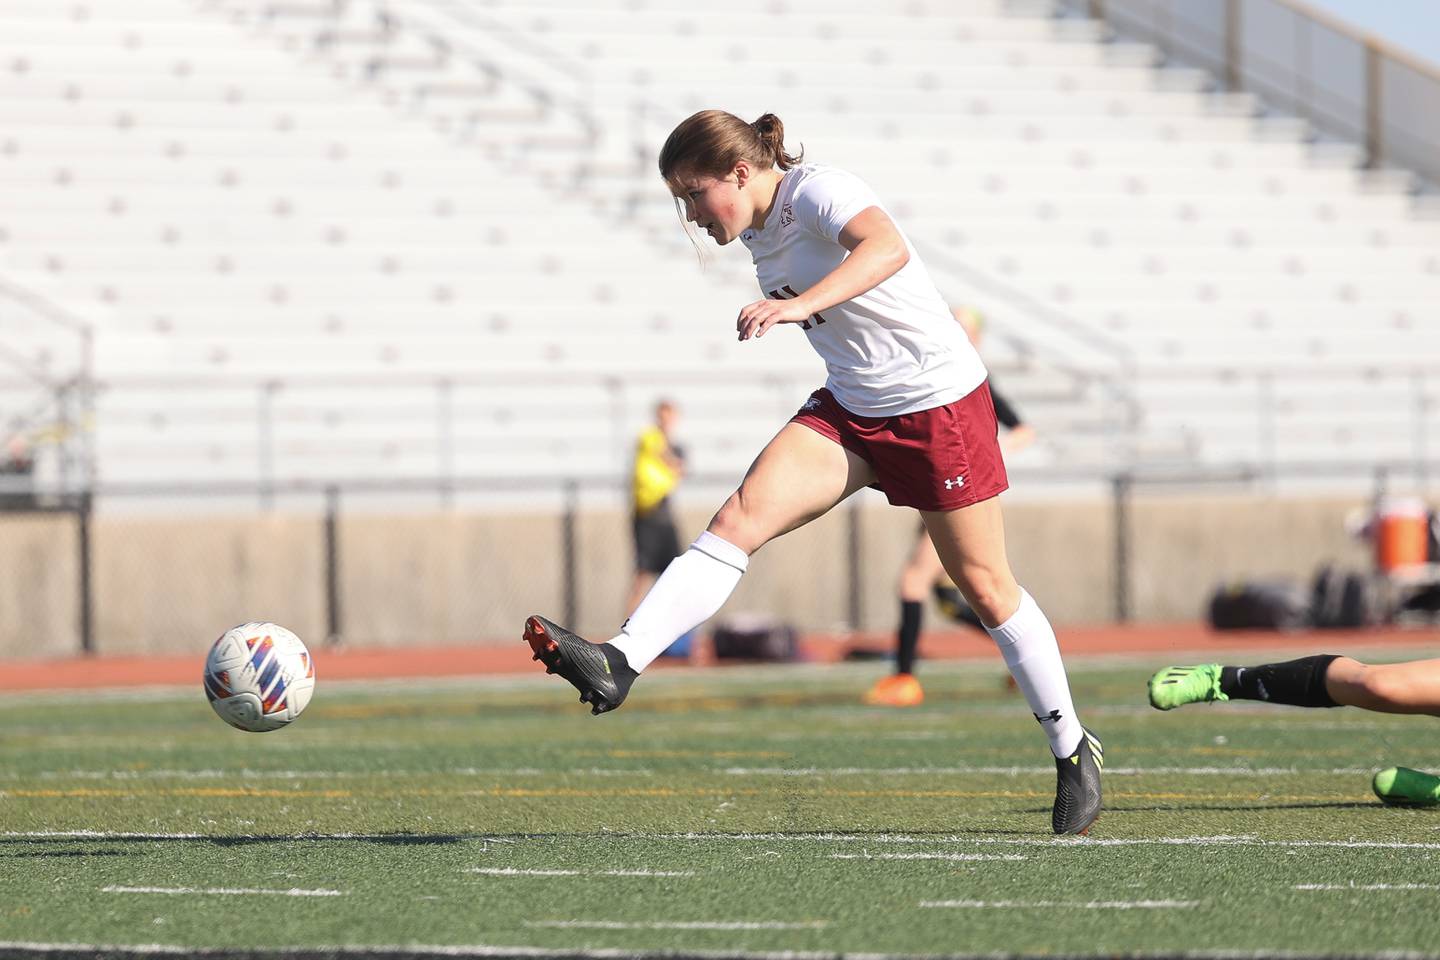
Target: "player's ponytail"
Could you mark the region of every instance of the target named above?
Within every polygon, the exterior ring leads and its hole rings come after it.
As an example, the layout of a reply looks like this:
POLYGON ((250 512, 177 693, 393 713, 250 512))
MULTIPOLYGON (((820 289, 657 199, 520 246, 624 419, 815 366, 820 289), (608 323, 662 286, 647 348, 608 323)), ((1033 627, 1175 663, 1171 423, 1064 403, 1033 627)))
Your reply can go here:
POLYGON ((778 168, 786 171, 802 160, 803 152, 793 157, 784 150, 784 126, 774 114, 766 113, 753 123, 747 123, 734 115, 720 110, 706 110, 695 114, 680 123, 667 138, 660 152, 658 163, 661 176, 673 184, 678 176, 692 174, 722 177, 728 174, 742 158, 760 169, 778 168))
POLYGON ((765 113, 750 125, 755 131, 761 143, 772 159, 773 165, 782 170, 788 170, 803 160, 803 147, 798 155, 791 156, 784 149, 784 126, 780 119, 772 113, 765 113))

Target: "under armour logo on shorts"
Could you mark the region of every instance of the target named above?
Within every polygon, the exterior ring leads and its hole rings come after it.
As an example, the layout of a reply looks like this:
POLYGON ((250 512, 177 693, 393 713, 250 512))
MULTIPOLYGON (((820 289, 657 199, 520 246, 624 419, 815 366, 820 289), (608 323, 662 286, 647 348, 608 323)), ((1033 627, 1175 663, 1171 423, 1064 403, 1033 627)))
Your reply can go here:
POLYGON ((961 488, 966 484, 963 475, 950 479, 946 479, 944 483, 946 490, 949 490, 961 488))

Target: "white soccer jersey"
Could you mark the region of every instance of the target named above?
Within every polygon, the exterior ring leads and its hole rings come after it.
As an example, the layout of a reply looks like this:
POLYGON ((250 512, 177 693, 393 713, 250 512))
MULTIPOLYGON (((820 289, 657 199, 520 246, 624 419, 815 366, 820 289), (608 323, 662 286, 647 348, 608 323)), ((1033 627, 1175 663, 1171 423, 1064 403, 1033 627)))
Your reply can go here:
MULTIPOLYGON (((822 311, 801 325, 828 368, 827 386, 843 407, 862 416, 892 416, 940 407, 967 395, 986 379, 984 364, 936 288, 924 264, 902 232, 911 259, 902 269, 866 293, 822 311)), ((762 292, 771 299, 788 299, 798 296, 836 268, 848 254, 837 238, 848 221, 866 208, 883 205, 864 182, 845 171, 816 164, 802 164, 785 172, 763 230, 744 230, 740 237, 752 254, 762 292)))

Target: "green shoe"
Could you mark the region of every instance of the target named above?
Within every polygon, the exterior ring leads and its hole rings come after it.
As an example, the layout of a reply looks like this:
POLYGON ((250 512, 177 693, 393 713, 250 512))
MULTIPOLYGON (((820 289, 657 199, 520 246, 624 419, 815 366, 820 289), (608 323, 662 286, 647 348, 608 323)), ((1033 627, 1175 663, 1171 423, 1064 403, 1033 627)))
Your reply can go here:
POLYGON ((1148 682, 1149 700, 1154 709, 1168 710, 1194 702, 1228 701, 1229 697, 1220 690, 1221 665, 1212 663, 1189 666, 1175 666, 1164 668, 1152 676, 1148 682))
POLYGON ((1440 806, 1440 777, 1408 768, 1397 767, 1380 771, 1374 776, 1372 787, 1377 797, 1385 804, 1399 806, 1440 806))

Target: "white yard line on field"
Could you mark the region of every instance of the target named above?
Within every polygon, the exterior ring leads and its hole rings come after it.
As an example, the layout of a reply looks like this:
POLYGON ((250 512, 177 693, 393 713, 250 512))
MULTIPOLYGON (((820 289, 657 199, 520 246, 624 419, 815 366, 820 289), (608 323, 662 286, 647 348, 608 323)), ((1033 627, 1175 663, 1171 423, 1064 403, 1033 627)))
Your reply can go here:
MULTIPOLYGON (((228 841, 257 839, 253 834, 152 833, 119 831, 73 830, 69 831, 0 831, 0 837, 9 837, 44 840, 49 839, 150 840, 160 841, 181 840, 228 841)), ((342 840, 377 841, 403 841, 412 838, 426 838, 427 834, 367 834, 342 832, 325 834, 305 833, 281 836, 267 836, 263 839, 303 841, 342 840)), ((464 839, 492 843, 517 843, 519 839, 512 837, 468 835, 464 839)))
MULTIPOLYGON (((494 777, 541 776, 653 777, 657 771, 649 768, 608 768, 596 767, 549 770, 528 767, 498 768, 457 768, 442 770, 413 770, 387 769, 362 771, 217 769, 89 770, 0 771, 0 780, 102 780, 125 781, 183 780, 316 780, 413 778, 417 776, 494 777)), ((723 767, 706 771, 730 776, 835 777, 862 776, 1054 776, 1053 766, 983 765, 950 766, 864 767, 723 767)), ((1226 776, 1246 777, 1326 775, 1345 776, 1371 775, 1374 769, 1351 767, 1337 768, 1187 766, 1107 767, 1108 776, 1226 776)))
POLYGON ((724 931, 821 929, 827 926, 827 921, 801 921, 797 922, 781 921, 638 921, 576 920, 525 921, 525 926, 540 928, 622 930, 719 930, 724 931))
POLYGON ((1119 910, 1146 909, 1188 909, 1199 905, 1200 901, 1154 900, 1126 901, 1009 901, 944 900, 940 901, 921 901, 918 906, 925 908, 1019 909, 1096 909, 1119 910))
POLYGON ((1252 835, 1132 838, 1101 838, 1079 837, 1031 838, 976 837, 956 835, 915 836, 899 834, 854 833, 731 833, 725 834, 693 832, 672 834, 613 834, 609 839, 664 840, 754 842, 795 841, 833 843, 857 843, 934 844, 940 843, 1077 848, 1150 845, 1173 846, 1238 846, 1294 848, 1396 849, 1440 850, 1440 842, 1337 841, 1317 840, 1265 840, 1252 835))
MULTIPOLYGON (((836 960, 835 951, 749 951, 672 948, 661 950, 639 950, 632 948, 551 948, 478 944, 464 945, 425 945, 421 944, 360 946, 351 944, 307 947, 306 954, 361 958, 381 956, 395 960, 406 958, 453 957, 476 958, 544 958, 548 960, 675 960, 680 957, 695 960, 836 960)), ((0 941, 0 952, 22 951, 28 955, 61 954, 76 955, 192 957, 219 955, 214 951, 203 951, 191 946, 152 944, 107 944, 0 941)), ((1203 950, 1184 953, 1191 960, 1306 960, 1309 954, 1281 951, 1203 950)), ((1433 960, 1433 954, 1414 951, 1384 951, 1374 955, 1385 960, 1433 960)), ((915 954, 868 953, 848 955, 865 960, 923 960, 915 954)), ((944 953, 946 960, 995 960, 998 954, 944 953)), ((1036 955, 1006 954, 1018 958, 1036 955)), ((282 957, 283 951, 270 955, 282 957)))
MULTIPOLYGON (((1293 848, 1440 850, 1440 842, 1313 840, 1267 840, 1252 835, 1127 838, 1057 837, 1053 838, 1014 837, 979 837, 956 835, 931 835, 921 836, 875 833, 611 833, 603 835, 605 841, 765 842, 790 841, 815 843, 940 844, 999 845, 1072 848, 1134 846, 1227 846, 1293 848)), ((75 830, 71 831, 0 831, 0 837, 40 839, 228 840, 251 839, 250 835, 234 835, 187 833, 150 833, 114 831, 75 830)), ((338 840, 393 841, 410 835, 331 833, 327 834, 302 834, 267 838, 300 841, 338 840)), ((474 835, 462 839, 500 843, 518 843, 525 837, 474 835)))
POLYGON ((1199 846, 1241 846, 1295 848, 1378 849, 1409 849, 1440 850, 1440 843, 1371 841, 1265 840, 1252 837, 1217 837, 1123 839, 1117 838, 1057 838, 1052 841, 990 838, 974 839, 975 843, 1017 843, 1031 845, 1076 846, 1100 846, 1104 847, 1150 845, 1199 846))
POLYGON ((952 861, 1022 861, 1028 858, 1023 854, 1000 854, 958 853, 939 851, 924 851, 922 852, 890 853, 872 854, 866 851, 858 854, 836 853, 831 855, 831 859, 860 860, 929 860, 952 861))
MULTIPOLYGON (((945 775, 1054 776, 1054 766, 959 766, 937 767, 832 767, 729 767, 722 770, 725 774, 737 776, 881 776, 904 775, 945 775)), ((1105 774, 1113 776, 1179 775, 1208 776, 1354 775, 1370 775, 1374 770, 1359 768, 1308 769, 1292 767, 1267 767, 1261 768, 1212 766, 1196 767, 1167 766, 1163 767, 1106 767, 1105 774)))
POLYGON ((1372 884, 1312 884, 1295 884, 1292 889, 1304 891, 1361 891, 1365 892, 1374 891, 1429 891, 1440 890, 1440 884, 1409 883, 1395 884, 1380 883, 1372 884))
POLYGON ((273 895, 299 897, 324 897, 345 895, 346 891, 328 890, 308 890, 295 888, 283 889, 208 888, 162 887, 136 887, 111 885, 101 888, 101 892, 112 893, 181 895, 273 895))
POLYGON ((458 768, 443 770, 372 770, 365 771, 216 769, 92 770, 57 770, 26 773, 12 771, 0 772, 0 780, 66 780, 208 780, 231 779, 238 780, 273 779, 293 780, 302 779, 412 778, 419 776, 459 776, 464 777, 487 776, 505 777, 516 776, 654 776, 655 770, 642 768, 578 768, 563 770, 543 770, 538 768, 519 767, 515 768, 458 768))
MULTIPOLYGON (((342 946, 328 945, 305 949, 305 954, 362 958, 380 956, 395 960, 402 958, 455 957, 474 958, 553 958, 557 960, 675 960, 680 957, 695 960, 835 960, 835 952, 791 951, 754 952, 674 949, 644 951, 631 948, 552 948, 477 944, 463 945, 380 945, 364 946, 347 944, 342 946)), ((223 951, 201 950, 191 946, 152 944, 104 945, 100 944, 0 941, 0 951, 22 951, 29 956, 54 953, 125 957, 142 956, 219 957, 223 951)), ((918 960, 914 955, 876 953, 863 955, 866 960, 918 960)), ((281 949, 263 954, 280 959, 289 953, 281 949)), ((977 960, 993 960, 992 955, 972 955, 977 960)), ((1412 958, 1387 957, 1387 960, 1408 960, 1412 958)), ((1244 960, 1228 955, 1224 960, 1244 960)))
POLYGON ((556 869, 529 869, 508 867, 504 868, 487 868, 477 867, 467 869, 462 872, 491 876, 509 877, 514 876, 540 876, 544 877, 563 876, 593 876, 669 878, 692 877, 697 875, 692 871, 657 871, 649 869, 588 871, 556 869))
POLYGON ((692 877, 697 875, 694 871, 657 871, 644 869, 636 870, 610 870, 599 872, 603 876, 634 877, 692 877))
POLYGON ((576 870, 544 869, 497 868, 467 868, 462 872, 491 876, 497 876, 510 877, 515 876, 538 877, 578 876, 588 875, 584 872, 576 870))
POLYGON ((212 839, 212 835, 196 833, 149 833, 118 831, 77 830, 69 831, 51 830, 39 831, 0 831, 0 836, 33 839, 139 839, 162 840, 187 839, 212 839))

